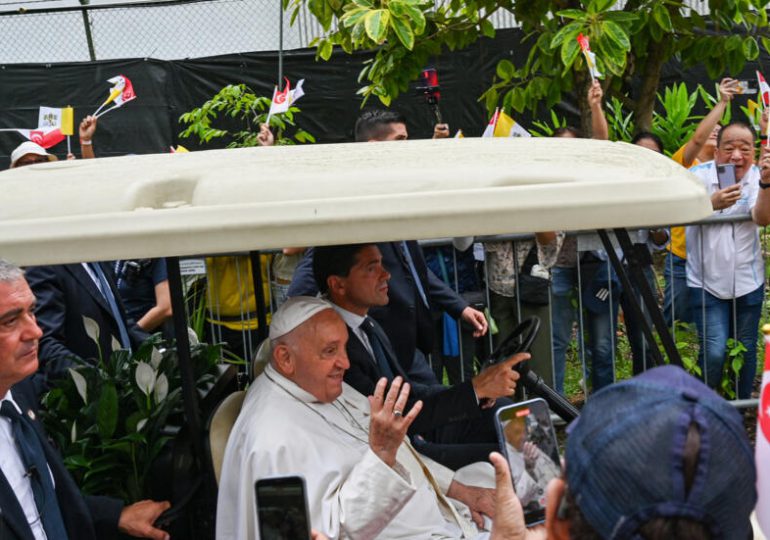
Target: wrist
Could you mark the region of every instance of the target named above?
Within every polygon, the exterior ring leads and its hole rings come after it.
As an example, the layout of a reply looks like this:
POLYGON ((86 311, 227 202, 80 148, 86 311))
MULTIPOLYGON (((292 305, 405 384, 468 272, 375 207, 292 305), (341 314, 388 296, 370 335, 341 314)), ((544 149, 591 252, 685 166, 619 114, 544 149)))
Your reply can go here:
POLYGON ((92 145, 92 140, 87 138, 80 138, 80 144, 83 145, 92 145))

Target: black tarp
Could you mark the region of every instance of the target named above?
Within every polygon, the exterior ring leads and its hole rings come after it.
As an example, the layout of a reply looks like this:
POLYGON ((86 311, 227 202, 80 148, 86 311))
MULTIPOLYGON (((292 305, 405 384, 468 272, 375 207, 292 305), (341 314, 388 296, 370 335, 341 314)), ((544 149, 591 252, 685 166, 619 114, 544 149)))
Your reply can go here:
MULTIPOLYGON (((138 98, 101 118, 95 140, 95 149, 98 156, 168 152, 171 145, 182 144, 192 150, 201 148, 191 139, 178 139, 183 127, 177 122, 181 114, 202 104, 226 84, 245 83, 261 95, 270 96, 277 78, 278 54, 272 51, 173 61, 134 59, 60 64, 21 64, 0 66, 0 127, 34 128, 37 124, 38 106, 74 106, 76 123, 95 110, 108 94, 110 77, 122 73, 131 79, 138 98)), ((298 104, 302 111, 298 122, 322 143, 348 141, 362 102, 355 92, 360 87, 357 78, 363 61, 370 57, 369 52, 349 55, 337 51, 329 62, 316 61, 314 49, 287 51, 284 57, 284 74, 293 82, 304 77, 306 94, 298 104)), ((518 30, 500 30, 494 39, 483 39, 466 50, 443 54, 435 63, 440 77, 443 115, 453 133, 460 127, 469 136, 478 136, 486 125, 487 113, 479 97, 492 82, 497 62, 505 56, 520 66, 527 54, 527 46, 520 43, 522 33, 518 30)), ((392 106, 406 114, 411 138, 424 138, 431 136, 433 119, 423 97, 413 92, 400 96, 392 106)), ((671 63, 665 69, 660 87, 684 80, 691 88, 702 82, 713 94, 713 84, 702 69, 683 70, 677 63, 671 63)), ((0 133, 0 169, 7 167, 9 153, 24 140, 18 133, 0 133)), ((567 100, 558 107, 558 114, 579 125, 574 104, 567 100)), ((753 81, 757 62, 746 64, 741 77, 753 81)), ((51 150, 61 158, 66 155, 66 143, 62 142, 51 150)), ((77 135, 72 138, 73 151, 79 153, 77 135)), ((526 125, 531 116, 523 115, 519 119, 526 125)), ((205 147, 215 148, 223 144, 215 141, 205 147)), ((764 52, 758 64, 768 63, 764 52)), ((366 106, 380 106, 373 98, 366 106)), ((546 119, 547 110, 537 112, 546 119)))
MULTIPOLYGON (((178 139, 183 127, 177 122, 181 114, 200 105, 228 83, 245 83, 259 95, 270 96, 277 78, 278 53, 270 51, 174 61, 136 59, 60 64, 25 64, 0 66, 0 127, 34 128, 37 124, 39 106, 74 106, 76 125, 86 115, 92 113, 107 96, 110 86, 105 80, 120 73, 131 79, 138 98, 100 119, 94 145, 98 156, 167 152, 171 145, 182 144, 192 150, 200 148, 192 139, 178 139)), ((355 119, 360 112, 361 100, 355 93, 360 86, 357 79, 363 61, 371 56, 367 53, 348 55, 338 52, 328 62, 316 61, 314 49, 287 51, 284 56, 284 74, 293 82, 305 78, 305 96, 296 104, 300 107, 299 124, 322 142, 340 142, 350 140, 355 119)), ((511 56, 517 48, 518 31, 500 31, 494 40, 485 39, 469 49, 442 56, 435 63, 440 77, 443 115, 454 133, 458 127, 469 135, 480 135, 486 121, 486 111, 478 98, 491 82, 497 60, 511 56)), ((410 134, 413 138, 429 137, 432 132, 432 114, 423 97, 415 91, 401 96, 391 105, 407 115, 410 134)), ((0 133, 0 168, 7 167, 9 153, 24 140, 18 133, 0 133)), ((62 159, 66 153, 66 143, 62 142, 51 150, 62 159)), ((72 139, 72 147, 77 156, 79 144, 76 135, 72 139)), ((380 106, 378 100, 372 99, 366 106, 380 106)), ((213 142, 206 148, 215 148, 222 143, 213 142)))

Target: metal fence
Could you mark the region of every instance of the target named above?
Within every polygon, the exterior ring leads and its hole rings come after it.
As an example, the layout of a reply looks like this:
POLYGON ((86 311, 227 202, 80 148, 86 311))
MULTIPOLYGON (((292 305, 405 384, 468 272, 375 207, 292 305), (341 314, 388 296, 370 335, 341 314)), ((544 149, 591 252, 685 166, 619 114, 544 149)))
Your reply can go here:
MULTIPOLYGON (((149 58, 172 60, 246 52, 304 48, 315 38, 323 35, 323 30, 303 5, 294 25, 289 24, 289 15, 280 13, 280 0, 177 0, 119 3, 103 0, 81 1, 84 5, 60 6, 68 0, 23 0, 19 2, 0 2, 0 64, 73 62, 133 58, 149 58), (281 31, 281 17, 284 23, 281 31)), ((514 28, 517 24, 512 14, 505 10, 497 10, 490 19, 497 29, 514 28)), ((703 1, 694 8, 703 15, 708 12, 708 4, 703 1)), ((619 9, 625 2, 618 2, 619 9)))
MULTIPOLYGON (((601 260, 600 264, 606 265, 608 311, 598 317, 585 303, 588 271, 584 258, 578 257, 574 267, 552 269, 547 305, 535 306, 522 303, 519 291, 507 300, 517 320, 533 315, 540 317, 543 324, 533 349, 532 366, 548 384, 577 401, 589 396, 597 383, 597 370, 604 369, 602 384, 630 377, 633 373, 649 368, 654 363, 646 341, 632 324, 627 306, 618 296, 618 290, 610 278, 609 261, 601 260), (565 295, 564 279, 572 281, 565 295)), ((215 340, 234 339, 236 349, 248 358, 258 345, 254 331, 254 302, 250 295, 253 290, 250 267, 245 264, 247 257, 240 257, 241 264, 230 264, 230 278, 242 293, 234 304, 232 298, 226 311, 222 307, 225 303, 220 289, 209 287, 205 294, 208 308, 206 336, 215 340), (242 327, 244 331, 223 331, 221 320, 232 322, 238 320, 249 321, 242 327)), ((490 353, 503 332, 477 340, 458 323, 459 348, 454 355, 447 355, 441 348, 442 315, 438 312, 435 317, 438 336, 437 346, 429 359, 439 379, 452 384, 473 376, 481 361, 490 353)), ((666 305, 667 322, 680 354, 691 370, 698 366, 698 353, 711 331, 707 323, 705 309, 693 312, 689 322, 680 321, 678 299, 666 305), (696 330, 698 316, 703 322, 701 333, 696 330)), ((488 288, 489 278, 483 246, 490 242, 509 241, 516 245, 522 242, 532 242, 532 235, 482 237, 475 247, 477 264, 475 269, 480 285, 476 295, 461 292, 492 316, 500 312, 499 301, 506 301, 488 288)), ((263 290, 268 308, 275 309, 285 298, 292 266, 298 259, 288 260, 264 253, 262 279, 266 284, 263 290)), ((674 274, 673 258, 663 249, 649 270, 648 277, 661 307, 664 300, 664 273, 674 274)), ((602 248, 595 234, 577 235, 577 246, 581 253, 602 248)), ((458 252, 452 248, 446 282, 458 291, 458 252)), ((188 281, 205 275, 206 269, 201 258, 188 264, 188 281)), ((226 277, 218 274, 226 265, 212 266, 209 260, 208 279, 215 283, 226 277)), ((747 221, 750 216, 737 216, 728 220, 715 218, 704 221, 702 225, 747 221)), ((423 242, 423 249, 428 252, 439 246, 448 246, 448 240, 423 242)), ((731 361, 735 359, 738 343, 731 343, 728 352, 731 361)), ((730 312, 734 324, 737 310, 733 299, 730 312)), ((766 314, 766 303, 762 294, 761 313, 766 314)), ((721 381, 706 381, 713 386, 721 386, 721 381)), ((519 260, 511 272, 519 274, 519 260)), ((759 332, 755 327, 753 337, 759 342, 759 332)), ((726 385, 736 391, 736 381, 726 385)), ((765 243, 763 230, 762 237, 763 255, 765 243)), ((761 346, 756 344, 755 351, 761 351, 761 346)), ((751 351, 751 343, 743 343, 751 351)), ((742 400, 743 405, 755 403, 742 400)))

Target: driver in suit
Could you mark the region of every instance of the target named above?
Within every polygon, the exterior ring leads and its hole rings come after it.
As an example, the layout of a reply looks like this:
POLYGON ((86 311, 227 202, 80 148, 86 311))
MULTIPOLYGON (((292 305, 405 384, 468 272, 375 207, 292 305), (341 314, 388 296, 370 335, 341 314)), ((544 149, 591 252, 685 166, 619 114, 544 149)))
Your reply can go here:
POLYGON ((313 272, 319 291, 327 296, 347 326, 349 337, 346 347, 350 365, 343 379, 363 395, 372 395, 379 378, 386 377, 390 382, 398 375, 411 384, 410 403, 423 400, 423 409, 410 427, 409 433, 416 448, 433 459, 455 470, 471 463, 486 460, 490 452, 499 447, 494 422, 494 414, 500 406, 511 403, 504 397, 513 395, 519 375, 512 366, 531 357, 528 353, 520 353, 481 372, 472 379, 450 388, 437 384, 425 384, 412 380, 400 364, 388 336, 377 321, 368 315, 371 307, 388 305, 390 273, 383 267, 383 258, 377 244, 356 244, 314 248, 313 272))

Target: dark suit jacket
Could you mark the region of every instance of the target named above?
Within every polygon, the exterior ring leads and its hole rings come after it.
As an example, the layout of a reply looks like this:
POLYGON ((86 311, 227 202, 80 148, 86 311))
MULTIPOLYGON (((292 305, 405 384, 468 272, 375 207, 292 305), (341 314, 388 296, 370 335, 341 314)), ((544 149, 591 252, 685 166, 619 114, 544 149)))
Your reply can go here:
MULTIPOLYGON (((44 450, 48 464, 54 479, 57 498, 68 535, 69 540, 93 540, 117 537, 117 526, 124 503, 108 497, 82 496, 74 481, 66 469, 59 454, 49 443, 39 422, 35 419, 34 424, 44 450)), ((0 470, 0 505, 4 530, 3 540, 35 540, 22 509, 4 474, 0 470)), ((28 411, 34 412, 36 418, 38 399, 31 377, 12 387, 13 400, 17 402, 25 416, 29 417, 28 411)))
MULTIPOLYGON (((36 314, 38 322, 44 333, 39 345, 40 371, 45 375, 47 382, 64 376, 68 367, 72 366, 72 357, 76 356, 85 359, 98 359, 100 350, 105 359, 111 355, 113 335, 119 339, 119 327, 106 300, 81 264, 29 267, 26 271, 25 276, 37 300, 36 314), (84 316, 94 319, 99 328, 99 346, 87 335, 83 321, 84 316)), ((148 335, 137 327, 127 325, 132 346, 137 347, 148 335)), ((108 265, 101 264, 115 296, 124 321, 127 319, 108 265)))
MULTIPOLYGON (((453 387, 446 387, 442 385, 427 385, 413 382, 397 364, 392 347, 380 327, 381 340, 390 358, 391 367, 395 375, 400 375, 412 386, 406 409, 409 410, 417 400, 423 400, 423 408, 409 428, 409 434, 419 434, 429 432, 444 424, 466 420, 480 416, 480 411, 471 381, 467 381, 453 387)), ((383 375, 372 357, 356 334, 348 327, 349 337, 346 348, 350 365, 344 376, 346 382, 364 395, 372 395, 377 382, 383 375)))
MULTIPOLYGON (((399 242, 376 243, 383 257, 383 265, 391 274, 389 285, 389 302, 387 306, 373 308, 368 312, 372 318, 379 322, 389 337, 403 369, 408 372, 411 367, 415 352, 419 348, 426 356, 433 351, 434 327, 430 309, 425 306, 402 252, 399 242)), ((427 268, 421 248, 414 240, 407 243, 416 271, 432 309, 445 311, 456 319, 469 304, 427 268)), ((307 295, 315 295, 318 290, 314 280, 312 269, 312 250, 308 250, 305 256, 296 268, 288 296, 307 295)))

